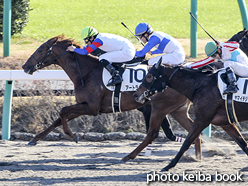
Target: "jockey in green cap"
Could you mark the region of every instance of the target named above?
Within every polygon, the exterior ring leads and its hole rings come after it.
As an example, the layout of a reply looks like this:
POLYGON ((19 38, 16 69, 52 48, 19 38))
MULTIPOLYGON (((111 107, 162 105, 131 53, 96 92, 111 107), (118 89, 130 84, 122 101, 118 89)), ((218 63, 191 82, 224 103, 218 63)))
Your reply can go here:
POLYGON ((224 66, 225 69, 226 67, 227 78, 229 83, 226 89, 223 93, 224 94, 232 93, 236 93, 238 89, 236 83, 236 78, 235 74, 236 74, 242 77, 248 77, 248 58, 244 52, 240 49, 239 48, 239 44, 236 42, 225 42, 223 43, 217 42, 218 44, 214 43, 216 42, 210 41, 212 42, 207 43, 205 47, 205 52, 208 57, 206 59, 199 61, 193 63, 189 65, 186 66, 189 68, 198 68, 217 61, 223 62, 224 66))
POLYGON ((107 85, 108 86, 114 86, 114 85, 122 82, 123 81, 119 73, 112 65, 113 62, 117 63, 121 63, 129 61, 133 59, 135 55, 135 47, 130 41, 123 37, 117 35, 106 33, 98 33, 98 31, 94 28, 89 26, 84 28, 81 32, 81 37, 83 41, 84 39, 86 46, 83 48, 77 48, 73 45, 68 47, 67 51, 75 52, 82 55, 88 55, 88 54, 93 52, 97 49, 101 49, 105 53, 99 56, 99 60, 103 67, 104 67, 109 71, 112 76, 112 77, 107 85))

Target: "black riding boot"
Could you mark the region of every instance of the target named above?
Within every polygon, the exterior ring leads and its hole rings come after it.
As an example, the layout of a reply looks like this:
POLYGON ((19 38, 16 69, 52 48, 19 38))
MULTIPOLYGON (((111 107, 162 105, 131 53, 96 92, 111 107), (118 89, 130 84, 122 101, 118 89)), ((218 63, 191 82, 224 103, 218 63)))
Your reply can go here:
POLYGON ((114 86, 114 85, 122 82, 123 81, 120 75, 119 76, 119 72, 110 64, 105 67, 108 71, 109 71, 112 76, 112 77, 109 81, 107 85, 108 86, 114 86))
POLYGON ((103 66, 104 67, 109 71, 112 76, 112 77, 109 81, 107 85, 108 86, 114 86, 114 85, 122 82, 123 80, 119 74, 119 72, 106 60, 104 59, 100 61, 103 66))
POLYGON ((227 86, 226 90, 224 90, 223 94, 234 93, 236 93, 238 90, 236 82, 236 77, 232 69, 233 68, 227 67, 226 69, 227 79, 229 83, 227 86))

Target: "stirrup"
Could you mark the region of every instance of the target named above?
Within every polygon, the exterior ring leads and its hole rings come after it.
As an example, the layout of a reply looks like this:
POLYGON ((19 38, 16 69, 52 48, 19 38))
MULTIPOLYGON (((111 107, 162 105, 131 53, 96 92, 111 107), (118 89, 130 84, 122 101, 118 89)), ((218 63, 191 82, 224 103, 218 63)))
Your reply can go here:
POLYGON ((113 86, 117 84, 122 82, 123 81, 121 77, 120 77, 116 80, 114 82, 114 77, 112 77, 109 81, 107 85, 105 86, 113 86))
POLYGON ((235 93, 239 90, 238 89, 236 85, 230 85, 226 88, 227 89, 223 91, 223 94, 235 93))

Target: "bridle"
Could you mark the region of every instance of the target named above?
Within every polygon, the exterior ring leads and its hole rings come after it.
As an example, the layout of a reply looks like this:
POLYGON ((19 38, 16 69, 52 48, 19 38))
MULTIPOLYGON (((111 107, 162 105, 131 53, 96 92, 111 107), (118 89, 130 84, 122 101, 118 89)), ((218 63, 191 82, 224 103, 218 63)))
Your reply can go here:
POLYGON ((70 52, 68 51, 67 51, 57 56, 53 57, 50 59, 45 61, 46 58, 50 55, 54 56, 53 55, 53 52, 52 51, 54 44, 51 46, 46 42, 45 43, 49 48, 46 54, 39 60, 37 60, 32 54, 31 57, 38 63, 33 67, 37 70, 39 70, 41 67, 42 66, 50 62, 51 61, 53 61, 58 58, 70 52))
MULTIPOLYGON (((32 55, 30 56, 38 63, 33 67, 37 70, 39 70, 41 67, 42 66, 50 62, 51 61, 55 62, 54 61, 54 60, 70 52, 68 51, 67 51, 59 55, 55 56, 50 59, 45 61, 46 58, 50 55, 54 56, 52 51, 54 44, 50 46, 46 41, 45 43, 49 48, 47 52, 39 61, 32 55)), ((85 86, 81 71, 79 64, 79 63, 75 54, 74 52, 74 57, 78 67, 80 75, 81 82, 83 87, 85 86)), ((72 41, 71 40, 71 45, 73 45, 72 41)))
POLYGON ((150 97, 155 94, 159 92, 162 92, 168 88, 169 82, 170 82, 172 78, 179 69, 179 67, 177 67, 170 76, 167 82, 164 77, 162 77, 164 76, 158 73, 159 70, 157 69, 156 75, 155 73, 153 80, 149 83, 144 79, 146 82, 143 81, 141 85, 139 85, 143 87, 147 90, 143 92, 142 97, 143 97, 148 100, 150 100, 150 97), (160 90, 154 90, 152 89, 153 85, 154 84, 156 80, 157 80, 160 79, 162 83, 162 86, 160 90))

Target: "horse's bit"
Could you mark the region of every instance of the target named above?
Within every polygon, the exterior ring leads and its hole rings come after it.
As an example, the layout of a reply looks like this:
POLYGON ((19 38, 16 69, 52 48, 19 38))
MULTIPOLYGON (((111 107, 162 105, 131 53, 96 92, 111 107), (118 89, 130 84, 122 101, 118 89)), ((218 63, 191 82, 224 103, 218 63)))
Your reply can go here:
MULTIPOLYGON (((144 91, 142 95, 145 99, 150 100, 152 99, 150 97, 155 94, 159 92, 158 90, 151 90, 151 88, 155 82, 155 81, 157 78, 158 74, 157 73, 154 77, 153 81, 150 84, 149 82, 149 87, 147 87, 142 84, 139 86, 143 86, 143 87, 148 90, 144 91)), ((180 68, 176 68, 170 76, 167 82, 164 80, 163 80, 165 83, 164 90, 163 88, 162 92, 167 89, 168 86, 170 81, 175 74, 179 69, 180 68)))

